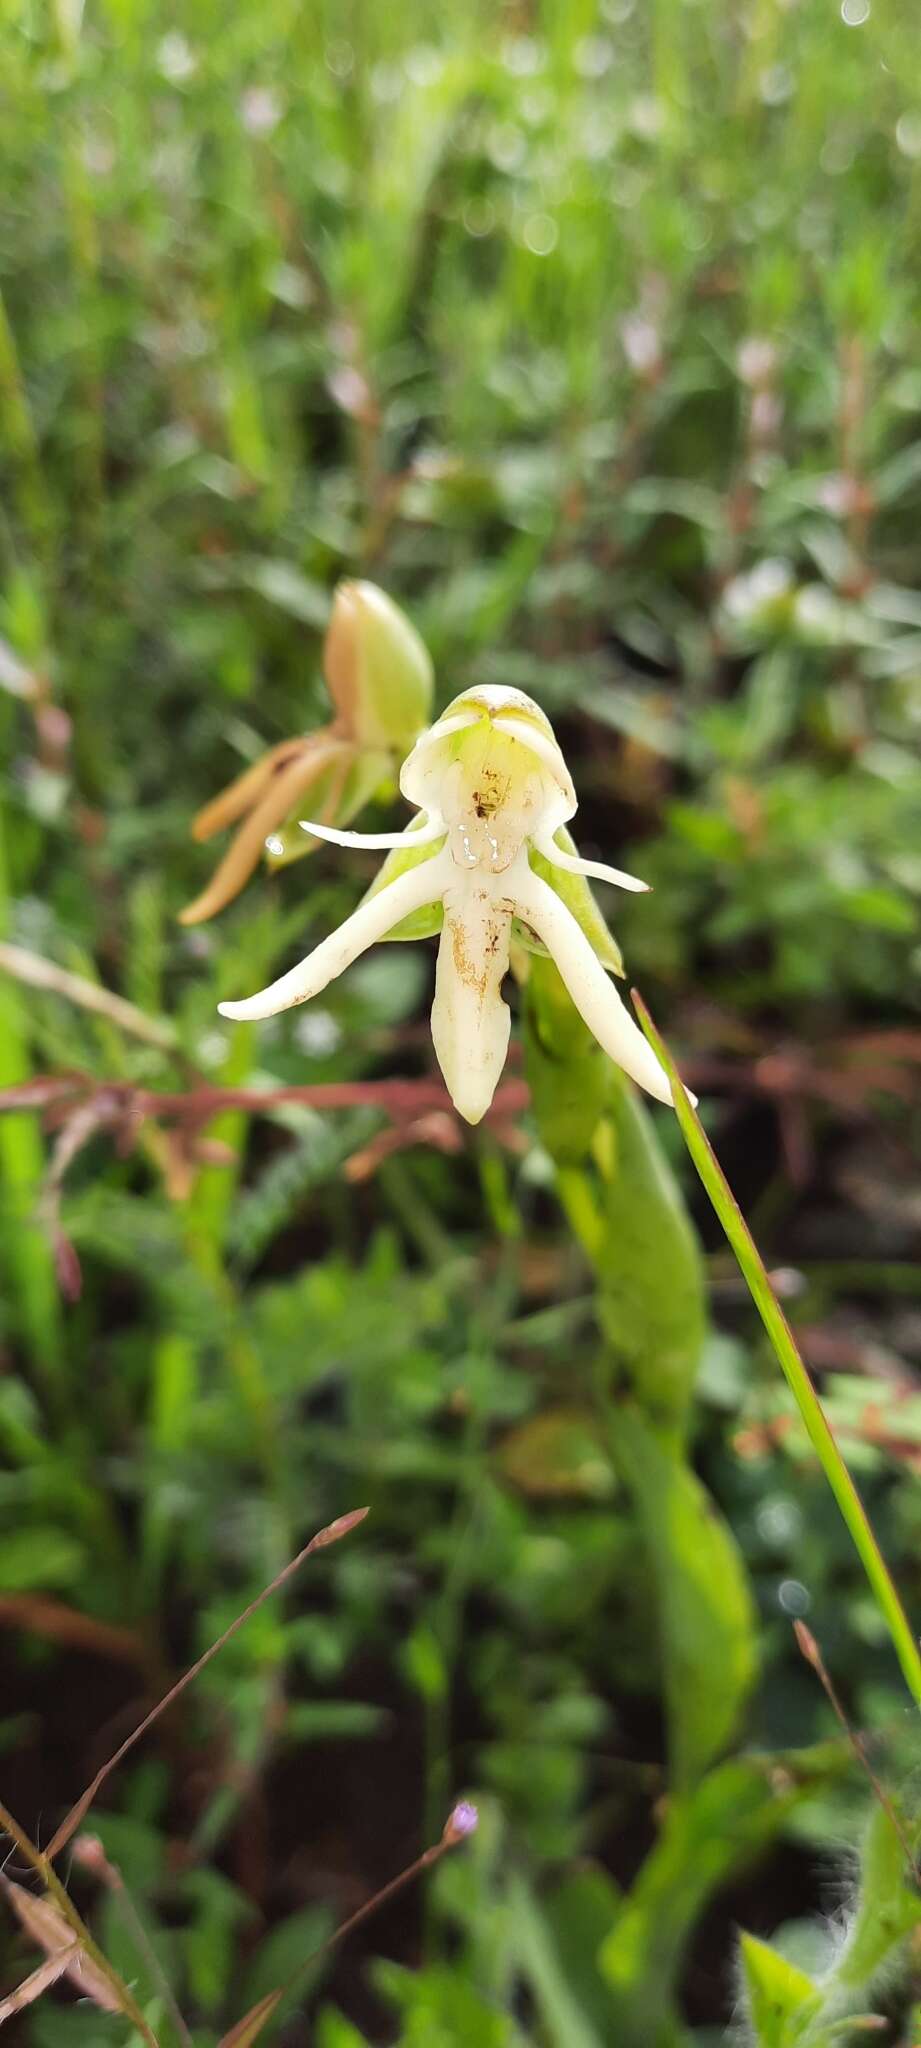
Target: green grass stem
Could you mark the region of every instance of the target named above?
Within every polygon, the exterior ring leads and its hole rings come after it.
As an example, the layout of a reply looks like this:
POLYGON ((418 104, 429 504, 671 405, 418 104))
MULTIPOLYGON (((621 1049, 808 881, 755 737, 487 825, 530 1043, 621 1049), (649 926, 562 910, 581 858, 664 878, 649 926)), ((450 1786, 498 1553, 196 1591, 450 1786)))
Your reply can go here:
POLYGON ((671 1080, 676 1113, 692 1159, 735 1254, 770 1341, 790 1387, 808 1435, 854 1543, 914 1701, 921 1705, 921 1654, 858 1491, 844 1461, 787 1320, 772 1289, 767 1270, 699 1118, 682 1083, 674 1061, 637 992, 633 997, 644 1031, 671 1080))

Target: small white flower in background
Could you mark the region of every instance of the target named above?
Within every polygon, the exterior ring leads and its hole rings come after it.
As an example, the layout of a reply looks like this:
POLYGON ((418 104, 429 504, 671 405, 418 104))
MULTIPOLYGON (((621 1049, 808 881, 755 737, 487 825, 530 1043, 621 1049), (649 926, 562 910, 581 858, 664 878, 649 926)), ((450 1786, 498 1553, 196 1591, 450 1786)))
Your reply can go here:
POLYGON ((248 1000, 220 1004, 221 1014, 234 1019, 261 1019, 315 997, 376 940, 440 934, 432 1024, 435 1053, 456 1108, 471 1124, 480 1121, 490 1104, 505 1061, 511 1018, 500 992, 514 932, 552 957, 581 1017, 605 1051, 640 1085, 661 1102, 672 1103, 669 1080, 605 971, 618 957, 583 879, 592 875, 634 891, 647 885, 613 868, 579 859, 564 828, 578 807, 571 778, 548 720, 532 699, 516 689, 488 685, 460 695, 416 743, 401 769, 400 788, 419 813, 401 834, 363 835, 305 823, 303 829, 341 845, 390 849, 390 857, 358 909, 295 968, 248 1000))
POLYGON ((185 36, 179 31, 170 31, 162 37, 157 50, 157 63, 162 76, 173 84, 181 84, 193 76, 197 67, 197 59, 185 36))

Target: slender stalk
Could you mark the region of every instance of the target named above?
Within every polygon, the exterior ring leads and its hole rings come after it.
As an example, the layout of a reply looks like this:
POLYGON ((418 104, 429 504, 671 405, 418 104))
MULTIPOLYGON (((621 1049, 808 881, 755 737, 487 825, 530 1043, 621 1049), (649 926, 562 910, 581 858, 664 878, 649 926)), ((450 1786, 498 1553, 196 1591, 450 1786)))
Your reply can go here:
POLYGON ((899 1816, 872 1764, 866 1743, 860 1731, 852 1727, 825 1663, 821 1649, 815 1637, 802 1620, 793 1621, 794 1635, 800 1652, 815 1671, 848 1743, 871 1786, 875 1797, 885 1812, 905 1854, 907 1869, 913 1882, 917 1884, 919 1875, 917 1860, 899 1816))
POLYGON ((362 1904, 323 1941, 306 1956, 285 1983, 262 1998, 222 2040, 218 2048, 240 2048, 254 2040, 282 2001, 294 1991, 304 1974, 312 1965, 334 1952, 350 1934, 396 1896, 412 1881, 430 1869, 450 1850, 458 1845, 475 1830, 478 1820, 476 1809, 462 1801, 448 1817, 440 1839, 429 1847, 407 1867, 362 1904))
POLYGON ((131 1938, 146 1964, 152 1981, 159 1990, 183 2048, 194 2048, 193 2040, 161 1962, 118 1866, 109 1861, 98 1838, 83 1836, 74 1844, 74 1860, 83 1868, 96 1875, 114 1898, 131 1938))
POLYGON ((432 1867, 454 1844, 452 1840, 443 1838, 427 1849, 404 1870, 360 1906, 321 1944, 307 1958, 303 1968, 334 1950, 360 1925, 388 1903, 412 1881, 432 1867))
POLYGON ((132 2022, 150 2048, 159 2048, 156 2038, 130 1991, 93 1939, 66 1891, 50 1864, 46 1855, 39 1850, 5 1806, 0 1803, 0 1830, 7 1834, 42 1881, 49 1896, 74 1932, 79 1946, 106 1978, 117 1996, 120 2008, 132 2022))
POLYGON ((805 1427, 850 1534, 897 1655, 905 1680, 917 1704, 921 1707, 921 1654, 860 1496, 839 1449, 792 1332, 773 1290, 765 1267, 741 1211, 678 1074, 675 1063, 639 995, 634 990, 633 999, 644 1030, 671 1081, 676 1114, 694 1164, 729 1240, 771 1343, 792 1392, 805 1427))
POLYGON ((364 1519, 370 1510, 364 1507, 343 1515, 317 1533, 302 1549, 245 1608, 180 1678, 131 1732, 103 1765, 57 1829, 41 1859, 43 1871, 49 1869, 51 1862, 71 1838, 108 1777, 161 1715, 187 1688, 255 1613, 293 1577, 312 1553, 339 1540, 364 1519))
POLYGON ((174 1051, 177 1041, 177 1030, 168 1020, 148 1017, 132 1003, 85 977, 65 970, 54 962, 23 948, 0 942, 0 969, 26 985, 59 995, 90 1012, 103 1017, 127 1033, 164 1051, 174 1051))

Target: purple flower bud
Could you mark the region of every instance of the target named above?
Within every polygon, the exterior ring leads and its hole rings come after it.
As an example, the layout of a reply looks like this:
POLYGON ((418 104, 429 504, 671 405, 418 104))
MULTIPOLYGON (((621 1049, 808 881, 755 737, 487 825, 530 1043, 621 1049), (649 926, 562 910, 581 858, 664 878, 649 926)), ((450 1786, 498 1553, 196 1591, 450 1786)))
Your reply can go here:
POLYGON ((478 1825, 479 1817, 477 1809, 471 1802, 461 1801, 454 1808, 448 1818, 443 1831, 443 1840, 449 1845, 459 1842, 474 1832, 478 1825))

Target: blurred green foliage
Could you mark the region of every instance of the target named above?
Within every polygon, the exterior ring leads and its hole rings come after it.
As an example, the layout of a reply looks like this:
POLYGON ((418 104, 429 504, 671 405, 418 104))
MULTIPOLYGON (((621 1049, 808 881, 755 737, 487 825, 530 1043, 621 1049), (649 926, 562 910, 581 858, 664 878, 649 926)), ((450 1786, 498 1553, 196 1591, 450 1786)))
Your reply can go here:
MULTIPOLYGON (((914 22, 899 2, 535 0, 533 5, 331 4, 8 0, 0 92, 0 733, 0 936, 130 1000, 155 1038, 9 978, 0 991, 0 1086, 63 1070, 143 1088, 348 1081, 425 1073, 430 947, 382 948, 315 1004, 253 1032, 223 1028, 214 1006, 264 981, 354 904, 374 869, 333 850, 251 886, 218 922, 190 933, 175 920, 211 867, 187 836, 194 811, 269 744, 327 718, 317 656, 336 579, 370 575, 406 607, 434 654, 440 703, 473 680, 519 684, 555 718, 580 792, 579 844, 637 868, 655 893, 616 902, 617 941, 686 1066, 795 1319, 911 1613, 921 1609, 915 1137, 921 792, 921 372, 917 360, 921 123, 914 22)), ((113 1783, 92 1818, 194 2031, 208 2048, 440 1829, 457 1788, 476 1791, 480 1833, 303 1990, 277 2038, 335 2048, 397 2040, 406 2048, 714 2048, 733 2013, 760 2045, 849 2040, 851 2014, 883 2010, 892 2042, 914 2043, 905 1960, 918 1904, 880 1818, 838 1937, 816 1869, 853 1850, 869 1795, 789 1626, 807 1611, 842 1694, 910 1815, 917 1732, 875 1609, 732 1268, 700 1210, 701 1254, 683 1204, 697 1198, 667 1117, 643 1118, 554 1002, 540 959, 523 1000, 533 1106, 514 1145, 489 1125, 443 1158, 444 1123, 389 1152, 378 1108, 232 1110, 207 1127, 223 1154, 185 1153, 160 1125, 41 1132, 32 1113, 0 1118, 1 1773, 11 1806, 43 1838, 138 1715, 320 1524, 368 1499, 370 1521, 253 1621, 113 1783), (60 1222, 43 1175, 58 1145, 60 1222)), ((176 2027, 114 1899, 74 1874, 74 1893, 168 2047, 176 2027)), ((118 2048, 126 2023, 53 1992, 16 2023, 32 2048, 118 2048)), ((4 1989, 34 1961, 8 1933, 4 1989)))

